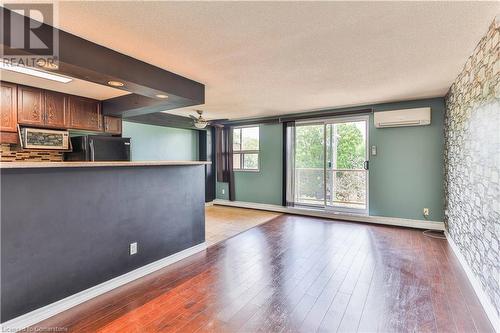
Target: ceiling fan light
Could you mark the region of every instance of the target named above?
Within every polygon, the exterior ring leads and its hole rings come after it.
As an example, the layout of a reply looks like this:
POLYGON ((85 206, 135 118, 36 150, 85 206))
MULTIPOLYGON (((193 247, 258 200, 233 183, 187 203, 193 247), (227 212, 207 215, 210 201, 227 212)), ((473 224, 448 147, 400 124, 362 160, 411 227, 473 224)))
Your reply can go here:
POLYGON ((195 123, 194 121, 194 126, 199 129, 203 129, 207 127, 208 123, 209 122, 203 121, 196 121, 195 123))

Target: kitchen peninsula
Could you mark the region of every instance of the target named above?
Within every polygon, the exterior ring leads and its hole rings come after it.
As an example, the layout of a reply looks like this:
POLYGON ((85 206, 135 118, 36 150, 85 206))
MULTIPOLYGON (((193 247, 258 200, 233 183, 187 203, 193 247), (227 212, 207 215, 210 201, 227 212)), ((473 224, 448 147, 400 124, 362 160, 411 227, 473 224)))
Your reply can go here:
MULTIPOLYGON (((215 173, 210 163, 193 161, 197 159, 209 161, 213 156, 211 140, 212 129, 198 128, 192 118, 164 112, 186 107, 203 105, 205 101, 205 88, 204 84, 135 58, 58 29, 6 7, 2 7, 2 15, 6 20, 26 23, 16 26, 16 36, 28 36, 36 25, 37 36, 57 36, 58 49, 46 53, 25 49, 20 54, 34 60, 30 65, 13 60, 5 61, 1 69, 0 96, 1 283, 0 331, 23 329, 63 311, 197 252, 205 249, 205 198, 213 200, 215 185, 215 173), (137 125, 133 134, 127 136, 126 131, 131 124, 137 125)), ((2 50, 16 50, 20 41, 11 38, 2 40, 2 50)))
POLYGON ((210 162, 184 161, 145 161, 141 162, 55 162, 51 163, 21 162, 1 163, 2 277, 2 320, 8 320, 98 285, 144 266, 188 249, 203 249, 205 233, 204 208, 205 165, 210 162), (137 247, 137 253, 132 253, 135 242, 137 247))

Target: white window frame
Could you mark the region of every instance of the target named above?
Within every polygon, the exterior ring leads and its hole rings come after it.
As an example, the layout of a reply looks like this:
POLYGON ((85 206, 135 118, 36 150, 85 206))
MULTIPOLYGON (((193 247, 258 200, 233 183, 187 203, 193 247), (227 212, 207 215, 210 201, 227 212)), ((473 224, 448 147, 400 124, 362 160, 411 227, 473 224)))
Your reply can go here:
MULTIPOLYGON (((258 163, 257 164, 257 169, 255 169, 235 168, 233 165, 233 171, 238 172, 260 172, 260 165, 261 161, 260 156, 260 146, 261 148, 260 142, 261 144, 260 137, 260 125, 248 125, 244 126, 239 126, 233 127, 232 135, 233 137, 233 155, 235 154, 239 154, 240 156, 240 166, 243 167, 244 165, 244 155, 247 154, 257 154, 258 163), (234 131, 240 129, 240 130, 244 128, 252 128, 254 127, 258 128, 259 133, 258 137, 259 141, 259 149, 257 150, 234 150, 234 131)), ((240 148, 242 145, 242 131, 240 131, 240 148)))

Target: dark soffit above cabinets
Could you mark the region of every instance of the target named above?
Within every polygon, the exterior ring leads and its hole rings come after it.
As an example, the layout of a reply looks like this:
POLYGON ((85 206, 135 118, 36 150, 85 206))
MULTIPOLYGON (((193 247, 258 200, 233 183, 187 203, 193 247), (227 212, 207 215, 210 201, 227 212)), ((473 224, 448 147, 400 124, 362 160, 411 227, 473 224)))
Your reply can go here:
MULTIPOLYGON (((55 32, 59 37, 58 69, 50 71, 104 85, 109 81, 118 81, 123 82, 125 86, 118 88, 132 93, 126 95, 109 99, 103 101, 103 111, 104 115, 127 117, 136 116, 183 107, 204 104, 205 96, 205 85, 131 57, 53 27, 47 24, 42 24, 36 31, 37 36, 46 36, 55 32), (157 98, 159 94, 168 96, 168 98, 157 98)), ((31 19, 20 15, 5 8, 0 7, 5 25, 13 18, 22 19, 32 21, 31 19)), ((2 45, 5 54, 12 52, 10 38, 3 38, 2 45)), ((29 35, 29 24, 24 24, 25 36, 29 35)), ((24 50, 25 56, 36 56, 36 54, 24 50)), ((35 26, 40 23, 36 22, 35 26)))
POLYGON ((197 129, 194 125, 193 120, 189 118, 168 113, 160 112, 152 113, 129 117, 123 120, 137 123, 168 127, 197 130, 201 131, 205 131, 207 129, 197 129))

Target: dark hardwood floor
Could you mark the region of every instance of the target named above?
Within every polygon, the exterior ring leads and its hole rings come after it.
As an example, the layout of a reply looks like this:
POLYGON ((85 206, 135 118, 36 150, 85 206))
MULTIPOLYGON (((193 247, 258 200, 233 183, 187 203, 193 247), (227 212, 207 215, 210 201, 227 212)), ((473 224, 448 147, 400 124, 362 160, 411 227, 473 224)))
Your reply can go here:
POLYGON ((425 237, 420 230, 331 221, 313 218, 284 215, 220 243, 184 260, 42 322, 37 327, 64 327, 73 332, 331 332, 494 332, 458 261, 445 241, 425 237))

